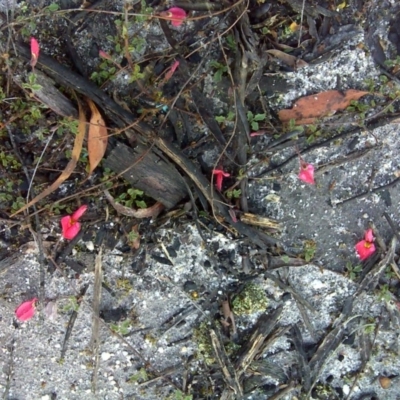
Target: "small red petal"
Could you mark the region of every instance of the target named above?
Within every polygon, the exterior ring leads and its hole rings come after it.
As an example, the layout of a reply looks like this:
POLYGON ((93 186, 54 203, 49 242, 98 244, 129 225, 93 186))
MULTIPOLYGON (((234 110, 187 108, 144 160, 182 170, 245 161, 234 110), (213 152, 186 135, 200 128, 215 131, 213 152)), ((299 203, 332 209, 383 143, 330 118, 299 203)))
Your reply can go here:
POLYGON ((39 53, 40 49, 38 41, 35 38, 31 37, 31 44, 30 42, 31 48, 31 59, 30 64, 32 67, 33 69, 36 64, 39 57, 39 53))
POLYGON ((225 172, 225 171, 219 169, 215 169, 212 171, 213 175, 216 175, 216 182, 215 184, 218 190, 221 191, 222 189, 223 178, 225 177, 229 177, 230 175, 230 174, 225 172))
POLYGON ((74 221, 78 221, 80 218, 86 211, 88 207, 87 205, 84 205, 80 207, 72 214, 72 220, 74 221))
POLYGON ((311 164, 306 164, 308 163, 302 164, 301 162, 301 166, 300 171, 298 176, 300 180, 301 180, 306 183, 311 184, 315 184, 314 175, 314 166, 311 164))
POLYGON ((376 250, 375 245, 365 240, 362 240, 356 244, 355 248, 359 257, 362 261, 370 257, 376 250))
POLYGON ((175 72, 175 71, 178 67, 180 63, 178 62, 180 61, 174 61, 174 62, 171 67, 171 71, 174 72, 175 72))
POLYGON ((81 224, 78 222, 73 222, 71 226, 68 229, 64 230, 63 231, 63 237, 68 240, 70 240, 74 239, 79 232, 81 228, 81 224))
POLYGON ((35 309, 35 304, 38 300, 39 299, 35 298, 33 299, 25 302, 18 306, 16 310, 15 311, 16 318, 22 321, 26 321, 30 319, 34 316, 36 308, 35 309))
POLYGON ((222 170, 218 169, 214 169, 213 172, 213 174, 218 175, 222 175, 224 177, 230 177, 230 174, 222 170))
POLYGON ((165 75, 164 81, 168 81, 171 78, 178 67, 179 65, 179 61, 175 61, 168 72, 165 75))
POLYGON ((108 60, 112 60, 112 57, 107 53, 102 50, 99 50, 99 56, 103 58, 108 60))
POLYGON ((268 132, 265 130, 261 130, 259 131, 258 131, 250 133, 250 137, 254 137, 263 135, 268 132))
POLYGON ((63 231, 68 230, 72 224, 73 222, 71 216, 67 215, 67 216, 62 217, 60 221, 62 228, 63 231))
POLYGON ((167 17, 167 19, 171 20, 171 24, 174 26, 178 26, 182 25, 183 22, 186 17, 186 11, 178 7, 173 7, 161 14, 166 17, 167 17))
POLYGON ((222 191, 223 175, 219 174, 218 174, 216 178, 216 186, 218 190, 218 191, 222 191))
POLYGON ((365 236, 364 237, 367 242, 373 242, 374 240, 373 232, 372 229, 368 229, 365 233, 365 236))
POLYGON ((231 218, 234 223, 236 223, 238 221, 236 215, 235 211, 233 209, 229 209, 229 213, 231 218))

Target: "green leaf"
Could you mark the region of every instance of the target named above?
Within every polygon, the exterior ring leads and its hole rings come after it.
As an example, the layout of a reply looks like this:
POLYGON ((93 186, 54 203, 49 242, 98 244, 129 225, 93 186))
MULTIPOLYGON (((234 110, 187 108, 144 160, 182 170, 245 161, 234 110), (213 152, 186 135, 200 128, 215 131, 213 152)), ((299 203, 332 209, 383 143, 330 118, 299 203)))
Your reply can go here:
POLYGON ((253 113, 250 111, 248 111, 247 114, 247 118, 249 122, 253 121, 254 117, 253 113))
POLYGON ((228 113, 226 120, 227 119, 229 121, 233 121, 235 118, 235 113, 231 111, 228 113))
POLYGON ((143 209, 146 208, 147 208, 147 204, 142 200, 139 201, 138 199, 136 202, 136 206, 143 209))
POLYGON ((225 122, 226 118, 223 116, 216 116, 215 119, 218 123, 222 123, 225 122))
POLYGON ((251 127, 253 131, 257 131, 259 130, 259 126, 258 122, 254 121, 251 122, 251 127))
POLYGON ((257 121, 264 121, 266 117, 266 114, 257 114, 254 116, 254 120, 257 121))
POLYGON ((137 189, 130 188, 132 189, 128 189, 127 192, 134 200, 137 196, 141 196, 145 193, 141 190, 137 189))
POLYGON ((217 70, 214 74, 214 82, 218 83, 219 82, 223 79, 222 78, 223 71, 221 69, 217 70))
POLYGON ((241 194, 241 189, 234 189, 233 192, 233 197, 235 198, 239 198, 241 194))
POLYGON ((214 60, 213 59, 210 63, 210 66, 217 69, 222 69, 220 68, 224 66, 218 62, 214 60))
POLYGON ((59 5, 55 3, 52 3, 48 6, 48 10, 53 12, 58 11, 59 7, 59 5))

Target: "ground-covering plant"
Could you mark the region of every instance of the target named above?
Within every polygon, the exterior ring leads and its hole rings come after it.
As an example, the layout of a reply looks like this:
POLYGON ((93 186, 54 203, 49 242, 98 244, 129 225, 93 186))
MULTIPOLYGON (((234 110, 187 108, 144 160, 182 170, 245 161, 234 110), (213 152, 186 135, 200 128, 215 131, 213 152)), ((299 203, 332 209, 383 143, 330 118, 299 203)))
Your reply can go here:
POLYGON ((264 289, 257 284, 249 283, 243 289, 232 301, 232 310, 236 315, 250 314, 261 311, 265 311, 267 307, 268 303, 266 295, 264 289))
POLYGON ((265 121, 266 117, 266 114, 262 113, 258 114, 254 114, 250 111, 248 111, 247 114, 247 119, 253 131, 258 131, 259 129, 259 122, 264 121, 265 121))
POLYGON ((310 262, 314 257, 317 249, 317 245, 315 241, 311 240, 308 240, 304 241, 304 258, 306 262, 310 262))
POLYGON ((227 72, 228 71, 228 67, 225 65, 215 60, 213 60, 210 62, 210 66, 215 69, 214 70, 213 80, 217 83, 221 81, 222 79, 223 74, 227 72))

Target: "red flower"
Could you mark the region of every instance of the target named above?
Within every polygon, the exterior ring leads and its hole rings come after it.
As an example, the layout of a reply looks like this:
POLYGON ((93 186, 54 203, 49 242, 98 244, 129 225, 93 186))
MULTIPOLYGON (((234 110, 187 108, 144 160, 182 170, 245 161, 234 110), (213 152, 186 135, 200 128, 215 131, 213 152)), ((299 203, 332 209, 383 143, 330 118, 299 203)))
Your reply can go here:
POLYGON ((39 55, 40 48, 39 45, 38 41, 35 38, 31 37, 31 58, 30 65, 34 68, 37 62, 39 55))
POLYGON ((221 169, 214 169, 212 173, 216 176, 216 182, 215 184, 218 190, 221 191, 222 189, 222 185, 224 177, 229 177, 230 175, 230 174, 225 172, 221 169))
POLYGON ((178 67, 179 65, 179 61, 174 61, 170 69, 165 75, 164 81, 168 81, 171 78, 178 67))
POLYGON ((178 7, 173 7, 165 11, 160 13, 161 16, 169 20, 171 20, 172 25, 177 27, 181 25, 186 17, 186 11, 178 7))
POLYGON ((29 320, 34 316, 36 308, 35 309, 35 304, 38 300, 39 299, 35 298, 33 299, 25 302, 18 306, 15 312, 16 317, 21 321, 25 321, 29 320))
POLYGON ((86 212, 88 206, 87 205, 83 205, 76 211, 72 214, 72 216, 69 215, 61 218, 62 234, 64 238, 70 240, 74 238, 79 232, 81 228, 81 224, 78 221, 82 215, 86 212))
POLYGON ((314 166, 311 164, 306 163, 305 161, 300 158, 300 170, 298 175, 299 179, 306 183, 311 184, 315 184, 314 175, 314 166))
POLYGON ((364 238, 364 240, 362 240, 356 244, 355 248, 359 257, 362 261, 370 257, 376 250, 374 243, 373 245, 374 238, 372 229, 368 229, 365 233, 364 238))

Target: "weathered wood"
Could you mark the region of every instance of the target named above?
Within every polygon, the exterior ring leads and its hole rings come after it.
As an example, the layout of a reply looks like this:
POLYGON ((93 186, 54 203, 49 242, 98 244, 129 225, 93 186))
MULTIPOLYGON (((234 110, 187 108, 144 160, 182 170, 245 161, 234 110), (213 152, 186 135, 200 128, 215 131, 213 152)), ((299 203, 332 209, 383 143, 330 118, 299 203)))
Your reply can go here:
MULTIPOLYGON (((69 117, 78 118, 78 113, 77 109, 69 99, 65 96, 54 86, 55 82, 51 78, 39 71, 35 69, 36 83, 42 87, 37 90, 33 90, 33 93, 38 100, 47 106, 56 113, 65 117, 69 117)), ((25 83, 21 75, 14 75, 13 79, 18 85, 22 87, 23 83, 25 83)))
MULTIPOLYGON (((107 161, 106 166, 118 174, 127 168, 132 167, 124 176, 133 186, 143 191, 149 196, 161 202, 168 208, 175 206, 187 193, 187 189, 175 167, 166 160, 162 160, 145 142, 145 136, 136 135, 136 147, 131 151, 126 146, 122 145, 113 151, 107 161)), ((125 110, 116 103, 104 92, 91 82, 60 64, 49 56, 41 54, 36 67, 41 69, 58 83, 77 91, 91 99, 104 110, 108 111, 114 123, 122 129, 129 125, 135 123, 135 129, 143 134, 152 132, 152 128, 142 121, 138 121, 129 111, 125 110)), ((17 42, 16 46, 21 56, 30 59, 30 49, 24 44, 17 42)))
POLYGON ((119 142, 104 162, 104 166, 112 170, 117 173, 121 173, 126 170, 122 175, 133 187, 143 190, 145 194, 155 199, 163 204, 168 208, 172 208, 187 195, 187 190, 182 178, 176 169, 157 156, 154 152, 144 151, 141 146, 132 149, 119 142))

